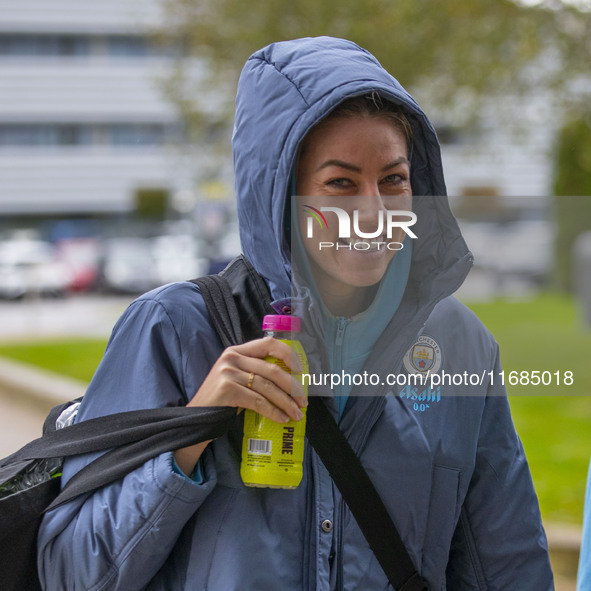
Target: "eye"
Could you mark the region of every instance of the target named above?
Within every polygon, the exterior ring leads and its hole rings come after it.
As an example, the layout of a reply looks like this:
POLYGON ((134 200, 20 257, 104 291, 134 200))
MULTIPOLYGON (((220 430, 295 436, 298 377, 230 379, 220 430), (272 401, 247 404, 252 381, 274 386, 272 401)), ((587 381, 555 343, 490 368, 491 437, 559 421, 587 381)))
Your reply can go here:
POLYGON ((329 186, 331 186, 337 188, 345 188, 349 187, 353 184, 351 180, 347 178, 343 177, 338 177, 340 178, 331 179, 325 183, 329 186))
POLYGON ((386 184, 390 184, 397 185, 404 184, 409 181, 407 175, 399 173, 394 173, 396 174, 391 174, 385 177, 382 182, 386 184))

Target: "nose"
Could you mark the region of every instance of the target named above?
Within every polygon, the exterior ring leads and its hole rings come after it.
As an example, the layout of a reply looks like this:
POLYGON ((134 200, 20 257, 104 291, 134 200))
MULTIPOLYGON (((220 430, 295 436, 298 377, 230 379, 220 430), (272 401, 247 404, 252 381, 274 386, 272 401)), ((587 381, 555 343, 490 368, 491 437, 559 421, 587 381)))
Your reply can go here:
POLYGON ((380 189, 378 183, 374 180, 369 179, 365 179, 359 183, 358 188, 357 194, 360 196, 372 197, 380 195, 380 189))
POLYGON ((381 209, 385 209, 384 201, 380 194, 380 186, 374 179, 365 179, 359 184, 357 194, 362 199, 358 199, 361 219, 361 210, 362 208, 368 212, 371 216, 375 217, 375 212, 381 209))
POLYGON ((383 198, 379 192, 379 190, 376 185, 374 191, 364 192, 359 192, 355 202, 356 207, 359 211, 359 219, 367 218, 375 220, 377 212, 386 209, 383 198))
POLYGON ((363 237, 376 237, 382 234, 384 230, 384 217, 383 212, 386 208, 382 199, 378 192, 371 194, 358 196, 355 200, 354 225, 354 231, 356 235, 363 237))

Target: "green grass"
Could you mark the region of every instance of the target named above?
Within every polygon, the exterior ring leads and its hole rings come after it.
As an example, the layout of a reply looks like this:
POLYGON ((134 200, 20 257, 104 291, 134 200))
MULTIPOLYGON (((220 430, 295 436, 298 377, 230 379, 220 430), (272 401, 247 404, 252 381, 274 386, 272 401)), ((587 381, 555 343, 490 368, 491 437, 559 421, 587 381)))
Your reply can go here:
MULTIPOLYGON (((591 451, 591 331, 585 331, 577 320, 577 312, 570 298, 551 294, 544 294, 528 302, 494 301, 490 303, 470 305, 499 342, 505 372, 527 370, 572 371, 575 376, 573 386, 507 386, 516 426, 524 444, 539 497, 543 516, 546 521, 581 523, 586 479, 591 451)), ((104 352, 106 340, 85 339, 44 342, 7 344, 0 346, 0 355, 35 365, 89 382, 104 352)))
POLYGON ((562 385, 556 386, 554 377, 554 386, 515 385, 510 387, 510 393, 517 395, 552 396, 563 395, 591 395, 591 365, 589 361, 589 355, 591 351, 591 330, 582 328, 576 309, 571 299, 567 296, 555 294, 543 294, 532 300, 523 302, 497 301, 486 304, 468 304, 491 331, 499 343, 502 363, 506 376, 512 371, 535 370, 555 372, 560 370, 562 378, 566 371, 573 371, 574 383, 570 386, 562 385))
POLYGON ((543 294, 532 300, 525 302, 496 301, 484 304, 469 304, 499 342, 503 365, 506 375, 511 371, 536 370, 556 372, 572 371, 574 380, 571 386, 555 386, 556 378, 553 374, 553 386, 507 385, 515 424, 524 445, 545 521, 581 523, 582 518, 587 472, 591 455, 591 331, 583 328, 571 298, 554 294, 543 294))
POLYGON ((19 342, 0 345, 0 356, 26 363, 60 374, 76 378, 87 383, 90 381, 103 355, 106 345, 106 340, 102 339, 66 339, 68 340, 27 342, 19 342))

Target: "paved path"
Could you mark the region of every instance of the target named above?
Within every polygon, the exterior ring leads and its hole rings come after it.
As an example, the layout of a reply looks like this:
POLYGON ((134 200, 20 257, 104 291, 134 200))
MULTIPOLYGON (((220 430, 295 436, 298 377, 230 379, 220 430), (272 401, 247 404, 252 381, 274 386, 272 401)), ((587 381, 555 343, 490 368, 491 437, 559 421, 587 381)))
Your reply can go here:
POLYGON ((43 423, 50 409, 57 404, 83 395, 86 387, 84 383, 47 372, 22 364, 0 358, 0 457, 4 457, 15 451, 31 440, 41 436, 43 423))
POLYGON ((25 404, 13 396, 5 395, 0 391, 0 457, 5 457, 18 449, 27 442, 41 435, 41 429, 46 413, 41 407, 30 404, 25 404))

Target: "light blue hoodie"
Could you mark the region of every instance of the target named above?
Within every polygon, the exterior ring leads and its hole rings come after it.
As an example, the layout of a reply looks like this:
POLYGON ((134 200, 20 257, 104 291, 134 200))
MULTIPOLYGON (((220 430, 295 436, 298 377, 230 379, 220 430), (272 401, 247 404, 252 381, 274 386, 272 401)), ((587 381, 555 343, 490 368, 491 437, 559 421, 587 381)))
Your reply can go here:
MULTIPOLYGON (((437 137, 418 105, 371 55, 351 42, 323 37, 274 44, 254 54, 244 68, 238 88, 234 137, 237 205, 243 251, 269 285, 278 310, 288 304, 312 319, 315 313, 304 291, 292 293, 290 249, 283 225, 296 149, 307 132, 345 98, 375 90, 404 107, 413 125, 414 147, 411 166, 414 210, 418 217, 410 271, 404 296, 363 367, 378 374, 394 373, 405 378, 426 368, 457 374, 467 371, 482 377, 477 386, 434 389, 384 384, 370 391, 355 385, 339 424, 383 499, 416 566, 436 590, 551 591, 553 583, 537 501, 523 450, 512 423, 504 388, 495 377, 500 370, 497 345, 475 316, 450 296, 468 273, 472 260, 447 204, 437 137)), ((174 472, 171 452, 158 457, 118 482, 45 515, 39 536, 39 571, 45 589, 91 590, 328 591, 382 591, 391 587, 330 477, 312 449, 306 449, 303 483, 294 491, 244 488, 239 473, 240 419, 233 430, 207 447, 202 462, 201 484, 174 472)), ((186 282, 160 288, 136 300, 120 319, 81 408, 79 420, 127 409, 187 404, 222 351, 196 286, 186 282)), ((64 481, 90 460, 86 457, 65 462, 64 481)), ((312 362, 327 356, 319 338, 316 349, 307 351, 312 362)), ((329 396, 327 405, 338 418, 336 402, 329 396)), ((316 329, 312 322, 303 322, 311 334, 316 329)))
MULTIPOLYGON (((340 375, 344 372, 349 377, 349 381, 333 386, 340 417, 343 413, 352 387, 352 376, 360 373, 384 328, 391 320, 401 301, 409 275, 412 249, 412 240, 407 237, 404 242, 404 248, 398 252, 390 264, 369 307, 350 318, 334 316, 324 304, 317 288, 305 250, 299 227, 295 199, 292 199, 291 215, 293 229, 291 239, 292 259, 299 262, 301 281, 309 290, 312 298, 318 305, 323 331, 322 340, 327 350, 327 363, 331 373, 340 375)), ((292 183, 292 192, 295 193, 295 183, 292 183)))

